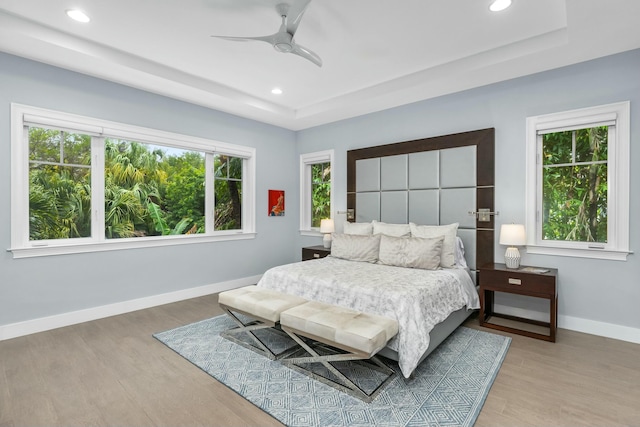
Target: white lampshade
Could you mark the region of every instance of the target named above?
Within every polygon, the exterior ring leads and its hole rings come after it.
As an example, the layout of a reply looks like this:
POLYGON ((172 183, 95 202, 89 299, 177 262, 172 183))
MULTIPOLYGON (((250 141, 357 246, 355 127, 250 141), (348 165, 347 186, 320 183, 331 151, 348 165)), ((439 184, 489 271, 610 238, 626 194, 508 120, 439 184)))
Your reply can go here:
POLYGON ((323 233, 332 233, 335 231, 335 227, 334 222, 332 219, 321 219, 320 232, 323 233))
POLYGON ((499 243, 502 245, 515 246, 522 246, 526 244, 526 236, 525 229, 524 225, 520 224, 503 224, 501 227, 499 243))
POLYGON ((526 235, 524 225, 520 224, 503 224, 501 227, 499 244, 509 246, 505 253, 505 263, 508 268, 518 268, 520 265, 520 254, 518 250, 515 246, 521 246, 526 244, 526 235))
POLYGON ((320 232, 324 234, 323 240, 323 244, 325 248, 330 248, 332 239, 331 234, 335 231, 335 227, 333 219, 321 219, 320 232))

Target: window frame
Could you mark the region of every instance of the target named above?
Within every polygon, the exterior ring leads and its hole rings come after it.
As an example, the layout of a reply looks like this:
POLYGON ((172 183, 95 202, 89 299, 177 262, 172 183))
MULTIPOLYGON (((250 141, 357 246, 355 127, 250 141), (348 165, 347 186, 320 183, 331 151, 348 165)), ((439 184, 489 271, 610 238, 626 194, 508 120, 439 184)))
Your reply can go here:
POLYGON ((331 219, 333 219, 334 195, 334 149, 321 151, 303 154, 300 155, 300 232, 302 235, 321 236, 319 227, 311 227, 311 212, 312 192, 311 171, 312 165, 329 162, 331 170, 330 193, 330 205, 331 219))
POLYGON ((527 239, 527 252, 535 254, 616 260, 626 260, 629 252, 629 221, 630 159, 630 101, 622 102, 530 117, 526 121, 526 215, 527 239), (560 241, 542 241, 542 138, 541 133, 580 129, 595 126, 604 122, 614 122, 614 129, 609 129, 608 154, 608 190, 607 243, 560 241))
MULTIPOLYGON (((14 258, 19 258, 152 247, 255 238, 255 163, 256 152, 255 148, 116 122, 13 103, 11 107, 11 246, 8 250, 12 252, 14 258), (220 154, 243 158, 242 193, 242 230, 213 230, 202 234, 106 239, 104 228, 104 138, 117 138, 145 143, 201 152, 207 157, 220 154), (91 135, 92 213, 92 237, 85 238, 33 241, 29 240, 29 137, 27 129, 29 124, 36 126, 51 127, 91 135)), ((213 172, 207 167, 206 186, 213 182, 213 172)), ((205 197, 213 198, 213 187, 206 187, 205 197)), ((214 204, 207 204, 208 210, 214 210, 214 204)))

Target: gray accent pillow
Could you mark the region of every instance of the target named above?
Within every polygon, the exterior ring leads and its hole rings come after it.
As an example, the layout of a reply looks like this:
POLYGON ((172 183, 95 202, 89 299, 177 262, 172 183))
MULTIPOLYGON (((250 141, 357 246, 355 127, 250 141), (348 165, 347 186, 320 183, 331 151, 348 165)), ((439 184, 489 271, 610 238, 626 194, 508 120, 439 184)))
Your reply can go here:
POLYGON ((444 236, 432 238, 423 238, 411 237, 405 238, 382 235, 380 242, 379 263, 393 266, 433 270, 440 266, 442 248, 444 240, 444 236))
POLYGON ((447 225, 436 226, 418 225, 410 223, 411 237, 430 238, 444 236, 440 265, 445 268, 453 268, 455 263, 455 251, 457 232, 459 223, 455 223, 447 225))
POLYGON ((371 222, 359 223, 345 222, 343 226, 343 234, 360 235, 371 235, 373 231, 373 226, 371 222))
POLYGON ((331 256, 348 260, 368 262, 373 263, 377 262, 378 258, 380 243, 380 236, 371 236, 348 234, 338 234, 334 233, 331 248, 331 256))

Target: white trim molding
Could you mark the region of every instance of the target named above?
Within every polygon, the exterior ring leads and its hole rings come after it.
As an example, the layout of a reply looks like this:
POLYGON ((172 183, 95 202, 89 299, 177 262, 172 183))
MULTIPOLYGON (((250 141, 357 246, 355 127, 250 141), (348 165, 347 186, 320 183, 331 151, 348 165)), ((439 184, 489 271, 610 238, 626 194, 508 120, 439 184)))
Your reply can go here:
POLYGON ((262 275, 248 277, 217 283, 131 300, 65 313, 4 325, 0 325, 0 341, 86 322, 149 308, 175 302, 203 296, 257 283, 262 275))
MULTIPOLYGON (((640 344, 640 329, 626 326, 619 325, 564 315, 558 315, 558 328, 614 339, 640 344)), ((499 304, 495 304, 494 311, 508 315, 526 318, 543 322, 549 322, 549 313, 513 307, 499 304)))
POLYGON ((64 245, 41 246, 21 248, 10 248, 6 251, 13 252, 13 259, 82 253, 101 252, 107 251, 122 250, 168 246, 214 242, 221 241, 240 240, 255 239, 257 233, 228 232, 224 232, 213 236, 209 235, 200 235, 153 236, 142 239, 136 238, 116 239, 109 241, 94 243, 87 243, 75 244, 71 243, 64 245))
POLYGON ((559 323, 561 327, 566 329, 589 334, 640 344, 640 329, 586 319, 568 316, 559 316, 559 323))

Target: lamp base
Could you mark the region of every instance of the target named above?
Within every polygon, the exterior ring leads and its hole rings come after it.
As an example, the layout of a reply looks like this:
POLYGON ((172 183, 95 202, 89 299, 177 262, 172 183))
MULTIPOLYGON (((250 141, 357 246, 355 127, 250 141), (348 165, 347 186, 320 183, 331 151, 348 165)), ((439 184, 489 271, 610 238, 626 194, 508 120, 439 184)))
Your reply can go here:
POLYGON ((325 248, 330 248, 331 246, 331 244, 332 238, 330 233, 326 233, 328 234, 324 234, 323 240, 323 244, 325 248))
POLYGON ((505 263, 507 268, 515 269, 519 268, 520 264, 520 253, 516 247, 508 247, 505 254, 505 263))

